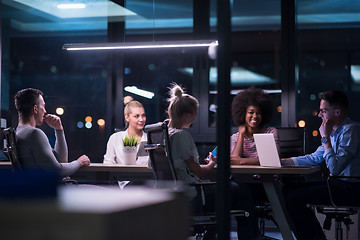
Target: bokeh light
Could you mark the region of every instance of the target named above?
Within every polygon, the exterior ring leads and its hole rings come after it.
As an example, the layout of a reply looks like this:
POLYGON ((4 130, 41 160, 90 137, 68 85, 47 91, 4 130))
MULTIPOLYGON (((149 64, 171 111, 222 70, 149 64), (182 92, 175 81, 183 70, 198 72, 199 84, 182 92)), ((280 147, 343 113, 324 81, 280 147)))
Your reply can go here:
POLYGON ((57 109, 56 107, 56 114, 61 115, 65 114, 64 113, 64 109, 62 107, 58 107, 57 109))
POLYGON ((92 122, 92 117, 91 116, 87 116, 85 119, 85 122, 89 123, 87 122, 92 122))
POLYGON ((319 131, 315 130, 312 132, 312 136, 317 137, 318 136, 318 132, 319 131))
POLYGON ((86 122, 85 125, 85 127, 89 129, 92 128, 92 123, 90 122, 86 122))
POLYGON ((306 124, 304 120, 301 120, 298 122, 298 126, 301 127, 305 127, 306 124))
POLYGON ((84 127, 84 123, 80 121, 77 123, 77 127, 79 128, 83 128, 84 127))
POLYGON ((155 70, 155 65, 153 64, 149 64, 148 67, 148 69, 152 71, 155 70))
POLYGON ((103 119, 98 119, 97 124, 100 126, 104 126, 105 124, 105 120, 103 119))

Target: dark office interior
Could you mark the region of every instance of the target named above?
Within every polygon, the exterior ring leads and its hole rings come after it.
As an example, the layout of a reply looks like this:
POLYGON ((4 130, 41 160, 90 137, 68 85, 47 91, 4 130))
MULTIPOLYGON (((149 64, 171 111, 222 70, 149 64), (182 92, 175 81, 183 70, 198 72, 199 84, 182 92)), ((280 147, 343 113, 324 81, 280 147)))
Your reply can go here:
MULTIPOLYGON (((200 156, 204 158, 217 142, 217 113, 218 105, 218 99, 229 93, 231 98, 240 90, 253 86, 267 90, 278 110, 269 124, 274 127, 304 127, 306 136, 305 153, 313 152, 320 144, 319 125, 322 121, 318 117, 320 94, 324 91, 333 89, 345 91, 350 101, 350 117, 356 121, 360 121, 358 106, 360 99, 360 1, 352 0, 294 0, 292 12, 281 10, 287 0, 230 0, 231 17, 231 54, 227 56, 231 64, 230 93, 218 92, 218 61, 210 56, 207 48, 145 50, 63 51, 63 44, 77 43, 138 42, 175 41, 201 39, 218 39, 222 26, 217 25, 217 0, 114 0, 110 1, 80 0, 86 4, 112 3, 107 8, 78 14, 74 11, 67 15, 51 9, 61 1, 52 0, 44 1, 4 0, 0 4, 1 65, 1 127, 16 127, 18 119, 13 99, 14 94, 21 89, 31 87, 41 89, 45 94, 46 108, 49 113, 55 113, 60 106, 65 112, 61 115, 69 147, 69 159, 74 159, 86 152, 93 163, 102 163, 107 141, 116 128, 124 129, 123 97, 128 95, 144 104, 148 124, 166 120, 167 94, 171 82, 178 83, 199 100, 200 107, 196 120, 189 130, 197 144, 200 156), (126 86, 133 86, 154 93, 154 97, 150 99, 125 91, 126 86), (129 12, 123 14, 112 5, 121 6, 129 12), (105 120, 105 125, 98 125, 99 118, 105 120), (91 121, 85 120, 90 115, 91 121)), ((51 128, 41 125, 51 143, 55 138, 51 128)), ((231 121, 231 133, 238 131, 231 121)))

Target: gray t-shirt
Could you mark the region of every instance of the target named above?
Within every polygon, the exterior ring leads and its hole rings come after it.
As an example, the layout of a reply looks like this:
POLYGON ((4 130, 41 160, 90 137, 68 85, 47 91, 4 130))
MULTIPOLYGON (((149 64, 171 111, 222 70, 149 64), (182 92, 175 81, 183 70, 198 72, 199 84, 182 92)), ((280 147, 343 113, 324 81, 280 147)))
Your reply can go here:
POLYGON ((171 150, 175 171, 177 175, 178 180, 182 181, 187 186, 186 191, 187 194, 191 199, 197 196, 196 188, 194 186, 190 187, 188 184, 193 183, 197 183, 202 182, 194 173, 190 171, 186 162, 191 156, 197 164, 199 161, 199 155, 196 146, 192 137, 187 131, 180 129, 169 129, 169 134, 171 150))
POLYGON ((77 171, 80 167, 80 163, 77 161, 75 161, 68 163, 68 149, 63 130, 56 130, 55 133, 56 139, 55 146, 53 150, 44 132, 40 129, 34 127, 28 126, 19 126, 16 130, 17 145, 17 149, 19 160, 21 164, 24 168, 35 168, 47 170, 54 170, 59 172, 62 177, 66 177, 71 175, 77 171))

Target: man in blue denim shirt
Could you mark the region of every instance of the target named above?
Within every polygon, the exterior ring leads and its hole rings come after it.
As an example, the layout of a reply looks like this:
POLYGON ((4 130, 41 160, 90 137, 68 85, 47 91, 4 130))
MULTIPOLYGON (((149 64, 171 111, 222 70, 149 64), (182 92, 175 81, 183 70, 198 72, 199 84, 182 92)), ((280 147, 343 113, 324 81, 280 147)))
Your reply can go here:
MULTIPOLYGON (((331 175, 336 176, 360 176, 360 128, 358 124, 347 117, 348 107, 348 103, 347 96, 342 91, 328 91, 321 94, 320 111, 318 115, 322 119, 322 123, 319 129, 322 145, 318 147, 314 153, 303 156, 286 159, 282 159, 282 165, 318 165, 325 161, 327 167, 331 175)), ((294 231, 298 240, 307 239, 305 240, 314 239, 318 240, 326 239, 319 222, 311 209, 307 207, 307 204, 322 205, 330 205, 331 202, 326 182, 312 182, 298 185, 285 187, 285 197, 287 208, 295 227, 294 231)), ((337 201, 345 205, 359 204, 360 200, 360 188, 359 183, 351 181, 339 181, 335 180, 330 182, 333 193, 338 196, 337 201)))

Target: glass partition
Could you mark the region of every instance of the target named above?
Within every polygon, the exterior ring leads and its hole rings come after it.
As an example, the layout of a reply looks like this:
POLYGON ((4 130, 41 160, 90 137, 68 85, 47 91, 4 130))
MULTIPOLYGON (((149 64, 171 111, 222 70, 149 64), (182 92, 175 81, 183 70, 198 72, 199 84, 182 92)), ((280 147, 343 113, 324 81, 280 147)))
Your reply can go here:
POLYGON ((304 120, 306 124, 306 152, 313 152, 320 143, 320 135, 318 130, 322 120, 317 116, 319 110, 320 96, 323 91, 332 90, 342 90, 347 94, 350 102, 350 110, 349 115, 354 120, 360 121, 360 115, 355 104, 359 101, 359 85, 357 72, 358 68, 359 58, 358 44, 360 36, 358 29, 360 25, 359 19, 360 5, 358 1, 341 1, 334 4, 329 1, 315 2, 309 5, 309 1, 301 0, 298 3, 298 30, 299 52, 299 82, 297 94, 297 121, 304 120))
MULTIPOLYGON (((180 49, 168 51, 138 51, 70 52, 61 49, 64 43, 99 43, 111 41, 129 42, 186 40, 203 38, 216 39, 216 0, 209 0, 209 20, 203 10, 193 1, 155 0, 124 1, 124 6, 119 5, 122 1, 88 0, 81 1, 85 8, 66 10, 55 0, 44 1, 4 0, 1 4, 1 116, 6 123, 1 126, 17 126, 17 114, 13 104, 13 96, 18 90, 28 87, 38 88, 44 91, 48 112, 55 112, 58 107, 65 109, 62 116, 70 152, 70 158, 74 159, 84 152, 95 162, 101 162, 108 138, 115 128, 125 127, 114 120, 123 118, 121 96, 130 95, 145 104, 149 123, 161 121, 166 118, 167 88, 171 82, 178 82, 201 101, 198 117, 190 130, 199 146, 206 145, 206 155, 210 144, 215 144, 216 118, 216 103, 217 93, 216 60, 209 58, 207 49, 197 50, 180 49), (124 87, 133 86, 155 93, 154 97, 149 99, 127 92, 124 87), (204 25, 199 24, 194 17, 200 15, 204 25), (105 125, 98 125, 98 119, 105 119, 105 125), (88 115, 92 120, 86 125, 85 119, 88 115), (118 83, 117 88, 112 87, 114 81, 118 83)), ((296 109, 290 109, 290 114, 296 114, 297 121, 305 120, 309 152, 318 140, 316 134, 320 120, 316 117, 320 92, 332 88, 346 90, 351 103, 358 102, 360 56, 357 46, 360 37, 358 32, 360 4, 356 1, 316 1, 300 0, 298 4, 298 56, 288 56, 298 60, 299 78, 295 89, 297 100, 296 109)), ((252 85, 269 91, 278 109, 271 126, 281 126, 281 97, 284 93, 283 84, 280 79, 281 35, 281 1, 247 0, 232 0, 231 4, 232 16, 232 57, 231 89, 233 94, 252 85)), ((355 120, 360 117, 353 106, 350 113, 355 120)), ((51 130, 43 126, 44 130, 52 137, 51 130)))

